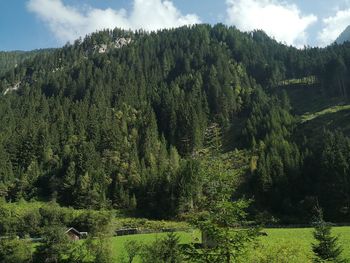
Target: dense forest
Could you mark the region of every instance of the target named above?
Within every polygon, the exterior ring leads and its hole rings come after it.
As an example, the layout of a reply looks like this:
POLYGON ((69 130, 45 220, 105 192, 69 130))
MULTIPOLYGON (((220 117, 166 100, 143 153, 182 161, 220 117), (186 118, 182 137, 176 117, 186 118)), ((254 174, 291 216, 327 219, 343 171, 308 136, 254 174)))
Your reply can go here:
POLYGON ((173 218, 199 209, 205 198, 215 198, 214 184, 221 180, 220 173, 232 169, 234 174, 224 184, 230 188, 232 199, 244 196, 253 199, 253 213, 271 222, 276 218, 282 222, 307 222, 313 206, 323 207, 326 219, 343 222, 350 221, 350 141, 345 124, 334 127, 322 123, 310 129, 309 122, 301 122, 299 117, 317 105, 313 97, 326 104, 335 101, 346 105, 350 91, 350 43, 322 48, 310 48, 298 49, 280 44, 261 31, 243 33, 233 27, 219 25, 199 25, 150 33, 139 31, 107 30, 89 35, 59 49, 45 51, 14 63, 18 58, 5 53, 0 56, 1 73, 5 71, 0 80, 0 197, 8 201, 29 200, 55 200, 62 205, 96 209, 113 207, 151 218, 173 218), (214 173, 206 173, 210 166, 221 162, 214 173))
POLYGON ((52 50, 48 49, 41 49, 43 50, 26 51, 28 52, 20 51, 14 51, 8 52, 0 51, 0 76, 4 74, 14 68, 15 68, 26 60, 29 59, 33 58, 35 56, 40 53, 50 52, 52 50))

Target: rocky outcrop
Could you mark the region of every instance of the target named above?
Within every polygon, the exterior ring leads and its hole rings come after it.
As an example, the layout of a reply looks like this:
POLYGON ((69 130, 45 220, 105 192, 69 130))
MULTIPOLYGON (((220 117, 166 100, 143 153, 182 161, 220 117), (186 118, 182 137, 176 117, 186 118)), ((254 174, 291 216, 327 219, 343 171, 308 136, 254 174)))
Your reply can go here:
POLYGON ((115 46, 113 47, 118 49, 128 45, 132 42, 132 39, 130 38, 119 38, 115 41, 114 45, 115 46))
POLYGON ((103 44, 95 45, 93 48, 93 52, 96 53, 103 54, 107 52, 112 49, 119 49, 130 44, 132 41, 132 39, 130 38, 119 38, 110 44, 103 44))
POLYGON ((21 82, 17 82, 16 84, 8 88, 4 91, 4 95, 5 95, 11 92, 16 91, 20 88, 21 82))

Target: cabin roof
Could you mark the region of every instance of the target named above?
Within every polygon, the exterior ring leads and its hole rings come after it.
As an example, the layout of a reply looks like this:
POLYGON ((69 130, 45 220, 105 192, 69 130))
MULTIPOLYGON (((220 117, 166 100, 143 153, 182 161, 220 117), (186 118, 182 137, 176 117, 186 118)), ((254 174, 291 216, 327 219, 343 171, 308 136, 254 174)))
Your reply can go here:
POLYGON ((75 234, 79 236, 81 235, 81 232, 74 228, 75 227, 71 227, 67 230, 66 231, 65 233, 67 233, 65 234, 73 232, 75 234))

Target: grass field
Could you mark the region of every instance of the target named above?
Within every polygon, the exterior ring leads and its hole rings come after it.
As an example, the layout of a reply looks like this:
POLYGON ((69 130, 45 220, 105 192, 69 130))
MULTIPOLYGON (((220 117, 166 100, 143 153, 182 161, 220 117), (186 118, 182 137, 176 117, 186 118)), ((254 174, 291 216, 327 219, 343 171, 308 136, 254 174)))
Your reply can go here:
MULTIPOLYGON (((311 249, 311 244, 314 242, 312 233, 314 229, 310 228, 293 228, 290 229, 286 228, 283 229, 267 229, 266 231, 268 235, 267 237, 262 237, 260 241, 267 243, 268 246, 274 246, 279 243, 288 242, 299 244, 310 258, 312 256, 311 249)), ((346 258, 350 259, 350 227, 334 227, 332 230, 332 234, 338 236, 341 245, 344 250, 342 255, 346 258)))
MULTIPOLYGON (((124 245, 127 241, 132 240, 133 240, 147 244, 151 243, 157 239, 163 238, 168 234, 164 233, 158 233, 156 234, 146 234, 134 235, 115 237, 112 238, 112 245, 114 257, 117 261, 115 262, 119 262, 118 260, 124 253, 125 255, 124 245)), ((192 231, 190 232, 178 232, 176 233, 178 236, 181 244, 185 244, 193 242, 196 238, 200 238, 200 234, 199 231, 192 231)))
MULTIPOLYGON (((281 228, 277 229, 268 229, 264 230, 268 235, 268 236, 260 238, 260 242, 263 246, 263 249, 267 251, 277 251, 273 249, 284 244, 292 245, 298 248, 299 252, 303 254, 304 258, 300 261, 296 260, 290 262, 298 262, 303 263, 311 261, 312 255, 311 247, 313 242, 312 228, 281 228), (309 259, 309 261, 305 261, 305 259, 309 259)), ((118 258, 125 253, 124 248, 125 241, 134 240, 149 243, 157 239, 165 236, 166 234, 160 233, 162 234, 150 234, 136 235, 116 237, 112 238, 112 244, 114 255, 118 263, 118 258)), ((344 257, 350 259, 350 227, 334 227, 332 231, 333 234, 339 236, 340 243, 344 249, 343 254, 344 257)), ((201 234, 197 231, 193 232, 177 232, 181 243, 188 243, 194 240, 194 238, 199 238, 201 234)), ((289 260, 282 262, 289 262, 289 260)))

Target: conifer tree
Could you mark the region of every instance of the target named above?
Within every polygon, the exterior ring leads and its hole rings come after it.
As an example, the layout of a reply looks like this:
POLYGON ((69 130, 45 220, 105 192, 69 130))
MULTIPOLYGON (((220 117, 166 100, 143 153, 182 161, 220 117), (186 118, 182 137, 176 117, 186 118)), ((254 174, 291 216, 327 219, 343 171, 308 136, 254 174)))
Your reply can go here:
POLYGON ((317 242, 312 245, 312 249, 315 256, 314 262, 318 263, 325 262, 329 262, 342 263, 347 262, 341 258, 342 248, 338 244, 338 237, 332 236, 331 231, 331 227, 329 223, 325 222, 323 217, 323 213, 321 209, 317 209, 317 216, 315 224, 315 229, 313 234, 316 241, 317 242))

